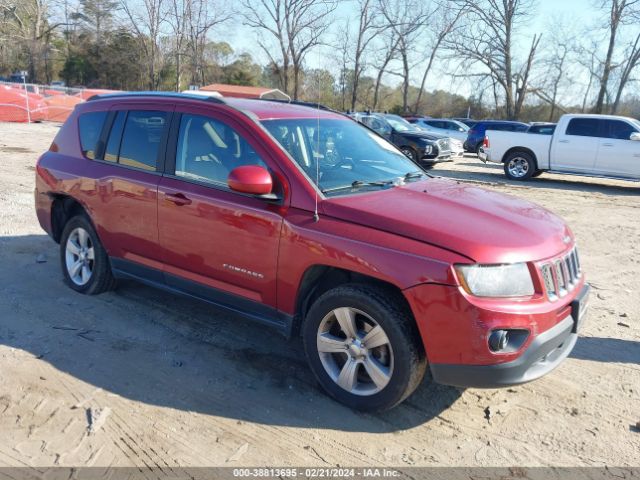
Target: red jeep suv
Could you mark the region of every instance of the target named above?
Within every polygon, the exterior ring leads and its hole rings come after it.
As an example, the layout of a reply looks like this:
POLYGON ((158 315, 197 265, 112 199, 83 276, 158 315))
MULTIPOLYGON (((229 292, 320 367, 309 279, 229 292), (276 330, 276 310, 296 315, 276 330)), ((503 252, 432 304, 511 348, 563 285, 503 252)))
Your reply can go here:
POLYGON ((434 381, 455 386, 494 387, 528 382, 549 372, 571 353, 585 310, 588 292, 571 231, 559 217, 535 205, 458 182, 431 177, 379 135, 338 112, 291 103, 171 94, 138 93, 97 96, 78 106, 37 163, 36 206, 40 226, 59 244, 64 281, 78 293, 97 294, 114 288, 118 278, 132 279, 190 296, 245 315, 290 336, 301 335, 311 369, 322 387, 339 401, 361 410, 385 410, 409 397, 429 368, 434 381))

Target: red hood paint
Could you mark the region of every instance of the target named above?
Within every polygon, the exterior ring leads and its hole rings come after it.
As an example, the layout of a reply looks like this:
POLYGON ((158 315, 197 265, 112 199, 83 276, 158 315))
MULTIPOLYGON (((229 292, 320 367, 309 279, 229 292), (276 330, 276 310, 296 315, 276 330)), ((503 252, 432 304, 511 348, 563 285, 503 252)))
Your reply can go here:
POLYGON ((443 179, 434 178, 385 190, 331 198, 323 201, 322 208, 325 214, 349 222, 357 223, 404 236, 454 251, 480 263, 504 263, 541 260, 555 255, 568 249, 573 243, 573 236, 563 220, 549 211, 535 204, 510 196, 493 192, 470 185, 443 179))

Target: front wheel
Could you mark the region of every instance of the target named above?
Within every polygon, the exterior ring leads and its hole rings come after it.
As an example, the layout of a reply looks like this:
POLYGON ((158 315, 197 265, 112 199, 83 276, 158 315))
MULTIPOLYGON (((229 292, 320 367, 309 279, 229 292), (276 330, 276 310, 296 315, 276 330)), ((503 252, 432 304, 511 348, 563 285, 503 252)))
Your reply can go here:
POLYGON ((316 300, 307 314, 302 331, 306 355, 312 370, 321 386, 334 398, 352 408, 365 411, 382 411, 393 407, 410 395, 420 383, 426 370, 426 361, 424 352, 414 320, 400 296, 377 286, 350 284, 331 289, 316 300))
POLYGON ((406 146, 400 148, 401 152, 410 159, 415 162, 418 160, 416 151, 413 148, 406 146))
POLYGON ((525 180, 531 178, 537 170, 535 160, 530 153, 517 151, 509 154, 504 163, 504 172, 507 177, 512 180, 525 180))

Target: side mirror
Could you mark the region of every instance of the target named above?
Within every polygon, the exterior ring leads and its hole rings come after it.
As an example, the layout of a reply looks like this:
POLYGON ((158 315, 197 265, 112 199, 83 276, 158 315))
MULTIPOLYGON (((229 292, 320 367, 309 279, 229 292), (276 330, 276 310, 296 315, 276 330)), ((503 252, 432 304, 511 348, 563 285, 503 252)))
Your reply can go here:
POLYGON ((635 141, 640 141, 640 133, 638 132, 634 132, 630 134, 630 140, 635 141))
POLYGON ((273 181, 270 173, 264 167, 253 165, 241 166, 236 168, 231 171, 228 177, 227 182, 231 190, 242 193, 256 195, 268 195, 272 193, 273 185, 273 181))

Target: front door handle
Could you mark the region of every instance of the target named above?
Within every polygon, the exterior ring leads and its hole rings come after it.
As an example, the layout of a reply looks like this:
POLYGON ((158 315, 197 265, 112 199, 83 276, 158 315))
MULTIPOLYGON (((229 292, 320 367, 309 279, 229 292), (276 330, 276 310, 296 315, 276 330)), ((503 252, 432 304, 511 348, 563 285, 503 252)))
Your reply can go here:
POLYGON ((184 194, 180 193, 171 194, 166 192, 165 196, 165 200, 166 200, 178 206, 190 205, 192 202, 192 200, 186 197, 184 194))
POLYGON ((610 147, 615 146, 611 143, 603 143, 602 146, 610 147))
POLYGON ((559 140, 559 143, 569 143, 569 140, 559 140))

